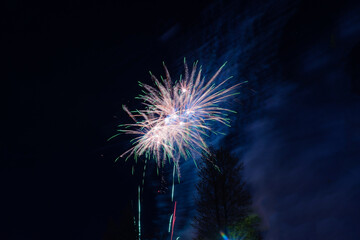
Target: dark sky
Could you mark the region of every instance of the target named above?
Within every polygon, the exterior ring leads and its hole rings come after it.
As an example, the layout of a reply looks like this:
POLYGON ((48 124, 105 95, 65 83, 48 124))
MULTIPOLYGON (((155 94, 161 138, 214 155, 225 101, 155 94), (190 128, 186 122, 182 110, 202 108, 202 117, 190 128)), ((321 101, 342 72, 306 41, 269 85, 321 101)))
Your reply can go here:
POLYGON ((134 197, 129 168, 124 169, 121 163, 114 165, 115 154, 119 154, 127 148, 118 143, 108 144, 105 140, 114 133, 116 125, 126 115, 122 113, 121 104, 131 104, 138 90, 137 80, 149 79, 148 71, 161 72, 161 61, 166 60, 168 49, 161 45, 159 39, 173 24, 181 22, 185 24, 202 8, 204 0, 195 4, 190 1, 173 2, 165 1, 32 1, 7 1, 1 3, 1 52, 3 72, 1 102, 6 104, 2 107, 1 162, 1 222, 0 239, 101 239, 111 218, 118 219, 126 203, 134 197), (114 154, 108 156, 104 152, 114 154))
MULTIPOLYGON (((288 239, 359 239, 359 180, 360 88, 359 80, 360 58, 360 5, 354 1, 269 1, 185 1, 42 1, 9 1, 1 3, 1 49, 2 65, 0 179, 0 239, 102 239, 111 221, 119 221, 124 210, 136 195, 137 177, 131 177, 130 165, 122 162, 114 163, 114 158, 128 147, 128 137, 121 137, 110 143, 105 140, 114 133, 118 123, 128 121, 120 106, 125 103, 133 108, 139 106, 133 97, 140 92, 136 81, 149 81, 149 70, 160 76, 162 72, 161 64, 164 60, 173 70, 185 55, 192 60, 198 59, 210 69, 228 61, 228 72, 238 81, 249 80, 249 86, 243 89, 236 119, 224 143, 244 161, 247 179, 253 191, 255 207, 263 219, 267 240, 288 239)), ((149 200, 144 218, 145 225, 152 227, 151 215, 156 204, 148 187, 149 200)), ((191 190, 182 189, 187 196, 191 196, 191 190)), ((191 180, 191 173, 183 177, 191 180)))

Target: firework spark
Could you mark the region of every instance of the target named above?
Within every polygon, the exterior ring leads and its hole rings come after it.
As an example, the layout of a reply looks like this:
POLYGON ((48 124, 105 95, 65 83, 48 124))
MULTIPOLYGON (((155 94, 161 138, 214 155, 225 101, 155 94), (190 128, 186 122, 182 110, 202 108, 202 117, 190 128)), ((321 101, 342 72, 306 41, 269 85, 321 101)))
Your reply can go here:
POLYGON ((202 76, 202 69, 197 67, 197 62, 194 63, 190 73, 185 60, 184 61, 185 71, 184 78, 180 77, 179 81, 173 82, 165 65, 164 66, 166 77, 159 80, 150 72, 152 78, 156 86, 155 87, 139 82, 139 85, 144 89, 142 94, 136 98, 143 101, 144 109, 133 111, 129 111, 127 107, 123 106, 123 108, 134 121, 134 123, 120 125, 119 134, 123 133, 127 134, 136 135, 132 142, 133 146, 119 157, 128 158, 133 155, 135 159, 143 154, 147 158, 155 158, 159 167, 165 163, 166 159, 173 161, 177 169, 178 176, 179 174, 179 161, 182 156, 185 159, 193 157, 195 153, 204 152, 209 152, 204 137, 208 136, 208 132, 219 133, 212 129, 211 122, 218 122, 229 126, 228 112, 234 112, 229 109, 220 107, 219 104, 227 100, 233 95, 237 94, 234 90, 240 83, 227 88, 225 87, 226 83, 231 77, 216 85, 215 80, 218 76, 225 65, 221 66, 208 82, 202 76))

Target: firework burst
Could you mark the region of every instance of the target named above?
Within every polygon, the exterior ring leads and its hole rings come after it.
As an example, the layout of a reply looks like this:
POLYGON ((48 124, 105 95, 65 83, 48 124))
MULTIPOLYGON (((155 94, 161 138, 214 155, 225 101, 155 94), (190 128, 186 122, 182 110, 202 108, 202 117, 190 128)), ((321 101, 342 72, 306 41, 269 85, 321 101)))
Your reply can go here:
POLYGON ((216 85, 215 80, 218 76, 225 65, 221 66, 211 79, 206 81, 202 75, 202 69, 197 67, 197 62, 194 63, 191 72, 189 70, 185 60, 184 61, 185 72, 184 78, 180 77, 178 81, 173 82, 167 69, 164 63, 165 77, 159 80, 150 72, 151 77, 155 84, 155 87, 139 82, 139 84, 143 89, 142 94, 136 97, 143 102, 144 110, 129 111, 127 107, 123 105, 123 108, 134 121, 133 123, 119 125, 119 132, 136 136, 131 141, 133 146, 120 156, 127 159, 131 156, 137 157, 143 155, 147 158, 155 158, 159 167, 165 163, 167 159, 173 161, 177 169, 179 176, 179 161, 182 157, 185 159, 193 157, 196 153, 209 151, 204 139, 211 132, 218 134, 212 127, 212 123, 217 122, 229 126, 228 112, 235 112, 226 108, 221 108, 219 104, 227 100, 233 95, 238 94, 233 90, 241 83, 225 88, 226 83, 231 77, 216 85))

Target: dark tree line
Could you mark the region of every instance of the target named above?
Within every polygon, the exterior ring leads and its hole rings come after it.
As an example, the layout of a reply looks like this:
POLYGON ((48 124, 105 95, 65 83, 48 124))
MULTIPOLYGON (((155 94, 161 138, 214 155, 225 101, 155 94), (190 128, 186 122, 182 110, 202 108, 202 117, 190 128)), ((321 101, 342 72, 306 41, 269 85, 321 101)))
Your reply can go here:
POLYGON ((251 197, 246 187, 246 183, 242 180, 243 164, 239 162, 237 158, 231 155, 228 151, 222 150, 212 151, 211 155, 205 154, 203 155, 199 173, 200 179, 196 187, 197 191, 196 205, 197 213, 194 219, 194 226, 197 231, 197 240, 205 240, 219 239, 221 232, 232 239, 237 239, 243 237, 243 239, 260 239, 260 233, 258 229, 259 223, 259 218, 251 213, 251 197))
MULTIPOLYGON (((245 182, 242 178, 244 166, 238 159, 225 150, 218 150, 209 155, 203 155, 200 165, 199 176, 199 181, 196 187, 197 191, 196 206, 197 213, 194 219, 193 225, 197 231, 197 235, 195 240, 214 240, 221 239, 221 234, 225 234, 229 239, 256 240, 261 240, 261 234, 259 230, 260 221, 259 217, 253 214, 251 207, 251 197, 245 182)), ((136 211, 130 205, 122 211, 120 221, 110 221, 103 240, 122 239, 127 240, 138 239, 137 224, 134 217, 136 211)), ((152 236, 148 234, 142 234, 142 239, 155 239, 159 240, 168 238, 168 234, 167 229, 161 229, 165 226, 161 225, 152 229, 152 236)), ((164 187, 160 187, 157 191, 162 191, 164 187)), ((147 223, 150 221, 145 219, 147 223)))

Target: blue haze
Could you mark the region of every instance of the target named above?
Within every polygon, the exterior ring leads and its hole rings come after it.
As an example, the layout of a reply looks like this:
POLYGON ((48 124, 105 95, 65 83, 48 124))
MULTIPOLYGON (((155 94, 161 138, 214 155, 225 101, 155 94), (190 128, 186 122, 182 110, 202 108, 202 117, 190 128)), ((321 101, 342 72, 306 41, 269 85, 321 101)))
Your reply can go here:
MULTIPOLYGON (((211 143, 216 146, 220 143, 233 151, 245 164, 245 176, 253 194, 254 210, 263 218, 262 229, 266 240, 281 239, 358 239, 359 231, 360 169, 359 135, 360 131, 360 99, 349 67, 352 63, 351 56, 360 42, 359 4, 331 4, 324 6, 316 2, 313 7, 308 1, 216 1, 199 14, 198 22, 190 30, 176 26, 177 33, 172 32, 173 36, 167 36, 166 44, 180 46, 174 53, 174 67, 181 69, 182 57, 186 56, 189 62, 199 59, 209 77, 223 62, 229 61, 221 77, 234 76, 231 83, 249 81, 240 88, 240 96, 229 104, 239 112, 233 118, 233 127, 229 129, 218 126, 228 134, 225 138, 211 136, 211 143), (320 16, 318 11, 325 11, 320 16)), ((190 225, 191 220, 190 216, 194 214, 194 190, 193 186, 196 181, 196 170, 191 161, 182 164, 182 178, 185 184, 181 184, 177 187, 178 209, 179 213, 175 233, 189 240, 193 232, 190 225)))

